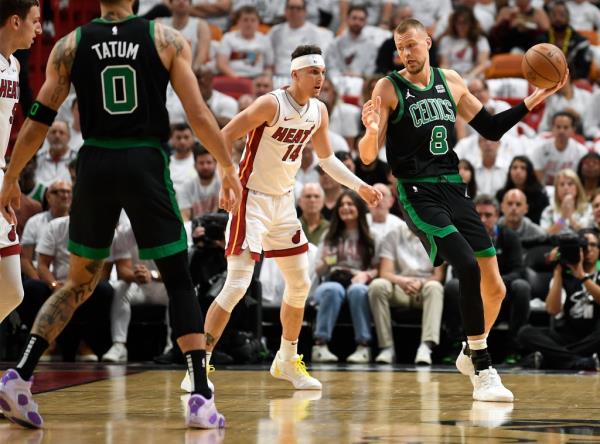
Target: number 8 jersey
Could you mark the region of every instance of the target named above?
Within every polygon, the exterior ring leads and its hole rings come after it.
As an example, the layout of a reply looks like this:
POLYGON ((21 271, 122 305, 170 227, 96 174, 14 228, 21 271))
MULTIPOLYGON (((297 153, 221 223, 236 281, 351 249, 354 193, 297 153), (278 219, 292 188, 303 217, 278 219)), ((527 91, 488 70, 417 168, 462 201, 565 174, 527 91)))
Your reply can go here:
POLYGON ((71 80, 77 93, 83 139, 93 144, 93 139, 150 138, 166 141, 169 136, 169 120, 166 108, 166 90, 169 80, 169 73, 163 64, 157 52, 154 40, 154 22, 133 16, 117 22, 111 22, 101 19, 96 19, 76 30, 77 48, 71 72, 71 80))
POLYGON ((396 71, 386 77, 393 84, 398 100, 398 106, 389 114, 386 138, 386 152, 388 161, 395 177, 405 179, 420 177, 430 177, 458 173, 458 159, 453 150, 456 143, 454 128, 456 117, 456 106, 442 70, 431 67, 430 82, 425 88, 418 87, 407 80, 396 71))
POLYGON ((321 120, 321 102, 315 98, 310 98, 308 103, 302 107, 296 103, 286 89, 282 88, 269 93, 278 101, 278 112, 274 122, 267 122, 251 131, 247 136, 246 143, 240 164, 239 172, 242 185, 249 189, 272 195, 282 195, 294 189, 295 177, 300 167, 303 149, 310 138, 319 127, 321 120))

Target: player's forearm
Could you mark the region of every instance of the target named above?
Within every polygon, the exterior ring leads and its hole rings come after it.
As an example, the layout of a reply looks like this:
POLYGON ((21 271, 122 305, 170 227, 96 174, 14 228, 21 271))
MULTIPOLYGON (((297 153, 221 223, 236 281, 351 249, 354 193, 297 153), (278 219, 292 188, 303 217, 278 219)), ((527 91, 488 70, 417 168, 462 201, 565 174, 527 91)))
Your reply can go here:
POLYGON ((359 151, 360 158, 364 165, 368 165, 375 161, 377 157, 379 149, 378 142, 378 135, 376 131, 367 130, 363 136, 358 143, 359 151))
POLYGON ((42 144, 45 138, 49 127, 46 125, 26 118, 20 131, 11 156, 11 160, 5 175, 5 180, 17 180, 21 172, 29 161, 34 155, 42 144))

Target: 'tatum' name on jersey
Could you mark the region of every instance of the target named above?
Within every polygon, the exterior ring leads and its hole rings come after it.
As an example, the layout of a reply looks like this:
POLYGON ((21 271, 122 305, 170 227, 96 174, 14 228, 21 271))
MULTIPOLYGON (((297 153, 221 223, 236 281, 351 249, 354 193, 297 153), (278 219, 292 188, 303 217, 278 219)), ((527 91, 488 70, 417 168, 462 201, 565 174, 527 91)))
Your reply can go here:
POLYGON ((422 99, 410 105, 408 109, 413 121, 413 125, 417 128, 434 121, 440 120, 445 121, 455 122, 456 118, 452 104, 449 99, 435 98, 425 98, 427 99, 422 99))
POLYGON ((100 60, 108 58, 125 58, 135 60, 137 56, 139 48, 139 43, 135 43, 123 41, 111 41, 107 42, 102 42, 91 46, 100 60))

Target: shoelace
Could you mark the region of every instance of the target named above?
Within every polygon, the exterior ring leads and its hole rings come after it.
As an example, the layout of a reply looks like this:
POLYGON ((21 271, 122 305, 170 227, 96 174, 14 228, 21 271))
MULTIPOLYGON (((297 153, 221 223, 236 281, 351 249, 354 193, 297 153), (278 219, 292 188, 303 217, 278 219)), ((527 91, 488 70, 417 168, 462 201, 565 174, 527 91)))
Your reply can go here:
POLYGON ((296 359, 294 363, 296 372, 300 373, 300 374, 305 376, 310 377, 310 375, 307 370, 306 365, 303 360, 303 355, 299 355, 297 359, 296 359))
POLYGON ((482 371, 479 376, 480 376, 482 383, 487 388, 499 385, 499 380, 498 375, 496 370, 492 368, 489 369, 489 370, 484 373, 482 371))

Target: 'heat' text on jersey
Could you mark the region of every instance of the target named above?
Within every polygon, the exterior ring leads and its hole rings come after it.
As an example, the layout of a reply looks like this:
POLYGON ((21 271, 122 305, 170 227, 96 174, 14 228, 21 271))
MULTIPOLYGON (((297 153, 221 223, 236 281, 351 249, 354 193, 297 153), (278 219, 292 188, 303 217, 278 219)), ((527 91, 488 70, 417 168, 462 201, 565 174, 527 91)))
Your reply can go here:
POLYGON ((413 124, 416 128, 431 122, 440 120, 445 121, 455 122, 456 119, 452 104, 448 99, 432 98, 428 98, 417 101, 409 106, 409 112, 412 118, 413 124))
POLYGON ((18 100, 20 91, 19 86, 19 82, 14 80, 2 79, 0 82, 0 98, 14 99, 18 100))
POLYGON ((314 128, 314 124, 310 129, 305 130, 301 129, 280 127, 273 133, 272 138, 280 142, 285 143, 292 143, 296 144, 298 143, 302 144, 309 136, 314 128))

